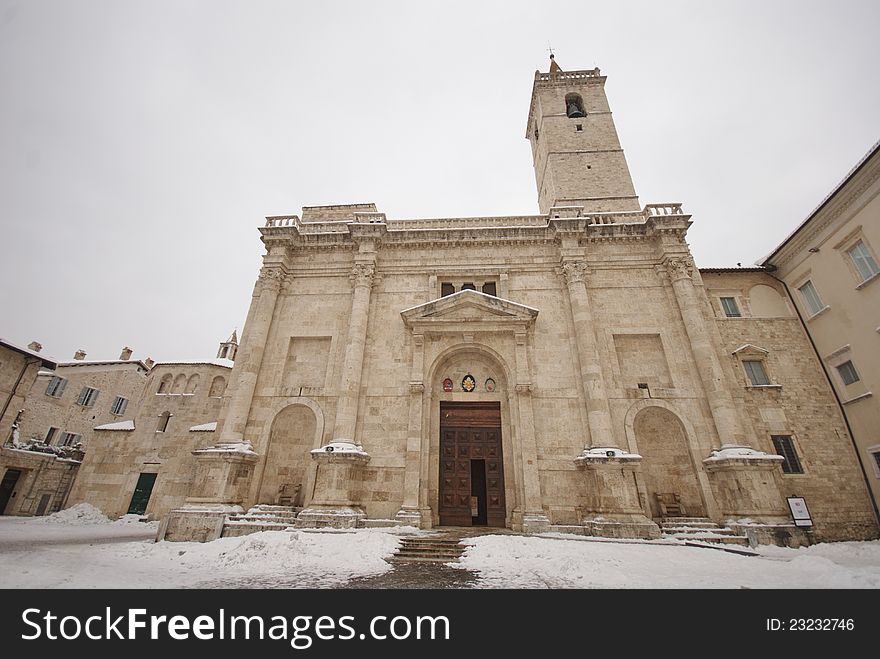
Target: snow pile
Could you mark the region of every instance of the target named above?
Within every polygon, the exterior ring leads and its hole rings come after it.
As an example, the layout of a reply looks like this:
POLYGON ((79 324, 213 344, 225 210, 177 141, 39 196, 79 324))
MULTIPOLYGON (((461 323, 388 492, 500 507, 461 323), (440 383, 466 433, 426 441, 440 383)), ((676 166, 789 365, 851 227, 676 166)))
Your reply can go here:
MULTIPOLYGON (((330 587, 342 584, 354 577, 379 575, 390 570, 392 566, 383 559, 394 553, 399 543, 397 535, 378 529, 361 529, 346 534, 300 531, 265 531, 236 538, 222 538, 208 543, 170 542, 125 545, 120 557, 143 564, 152 565, 177 574, 177 579, 201 587, 230 587, 262 584, 279 587, 330 587)), ((156 584, 162 588, 168 584, 156 584)))
POLYGON ((457 567, 476 571, 480 578, 479 586, 498 588, 857 588, 880 588, 880 542, 850 542, 826 544, 796 550, 762 546, 760 557, 740 556, 714 549, 647 543, 636 544, 594 541, 586 537, 572 536, 568 539, 498 535, 470 538, 464 541, 468 548, 457 567))
POLYGON ((762 460, 769 460, 782 462, 784 458, 778 455, 772 455, 765 452, 755 450, 749 447, 741 446, 725 445, 721 449, 712 451, 709 457, 703 460, 704 463, 712 461, 717 461, 733 459, 762 460))
POLYGON ((344 441, 334 441, 318 449, 313 449, 310 454, 317 455, 329 454, 340 455, 353 456, 361 458, 370 458, 369 454, 363 450, 362 445, 344 441))
POLYGON ((100 524, 108 524, 112 522, 102 511, 88 503, 81 503, 44 517, 37 518, 40 522, 53 524, 73 526, 100 524))

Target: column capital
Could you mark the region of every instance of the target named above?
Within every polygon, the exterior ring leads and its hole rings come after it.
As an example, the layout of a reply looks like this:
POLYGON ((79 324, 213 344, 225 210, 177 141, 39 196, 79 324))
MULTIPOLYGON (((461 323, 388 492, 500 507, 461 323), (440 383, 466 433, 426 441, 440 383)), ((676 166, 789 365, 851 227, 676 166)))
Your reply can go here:
POLYGON ((274 266, 264 266, 259 273, 257 280, 257 287, 261 290, 271 290, 277 293, 281 288, 286 279, 287 275, 285 271, 280 267, 274 266))
POLYGON ((351 272, 350 278, 353 282, 355 287, 364 287, 371 288, 374 282, 375 276, 375 264, 371 263, 355 263, 351 272))
POLYGON ((586 281, 586 276, 590 274, 590 269, 586 261, 580 260, 564 261, 561 265, 562 273, 568 285, 575 283, 586 281))
POLYGON ((685 279, 691 279, 694 266, 692 260, 688 257, 682 256, 671 257, 666 259, 665 264, 668 275, 672 280, 685 279))

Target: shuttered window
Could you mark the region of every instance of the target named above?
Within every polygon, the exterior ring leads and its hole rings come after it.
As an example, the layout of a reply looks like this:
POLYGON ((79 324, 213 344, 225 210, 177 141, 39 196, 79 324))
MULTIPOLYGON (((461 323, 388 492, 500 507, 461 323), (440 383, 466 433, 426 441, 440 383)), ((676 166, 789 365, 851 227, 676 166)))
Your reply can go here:
POLYGON ((53 376, 48 384, 45 394, 59 399, 62 395, 67 383, 67 379, 57 376, 53 376))
POLYGON ((76 404, 86 407, 90 407, 94 405, 98 398, 99 390, 86 386, 82 390, 76 404))
POLYGON ((800 462, 791 436, 775 435, 771 437, 777 454, 784 458, 783 466, 783 472, 789 474, 804 473, 800 462))

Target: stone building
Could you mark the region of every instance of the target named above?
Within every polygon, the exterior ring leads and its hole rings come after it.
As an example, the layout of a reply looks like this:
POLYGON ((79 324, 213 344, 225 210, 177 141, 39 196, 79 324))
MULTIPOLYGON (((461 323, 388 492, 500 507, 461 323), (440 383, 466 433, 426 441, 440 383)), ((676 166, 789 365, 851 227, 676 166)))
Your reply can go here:
POLYGON ((140 388, 137 401, 122 418, 96 426, 69 499, 70 505, 86 502, 99 508, 107 515, 140 514, 156 519, 164 517, 172 508, 182 505, 193 481, 195 464, 193 452, 206 448, 211 444, 237 345, 234 333, 220 348, 218 359, 204 362, 174 362, 156 363, 150 370, 140 388))
MULTIPOLYGON (((880 402, 872 393, 880 388, 880 261, 877 250, 880 246, 880 142, 871 150, 795 231, 762 262, 788 289, 821 358, 821 362, 847 418, 850 432, 856 443, 875 502, 880 505, 880 402)), ((843 428, 840 435, 846 438, 848 430, 843 428)))
POLYGON ((3 440, 0 449, 0 514, 13 515, 39 515, 59 510, 64 504, 82 454, 75 449, 61 450, 42 447, 26 440, 22 430, 27 408, 27 396, 41 369, 54 370, 57 365, 55 360, 40 354, 41 346, 35 342, 24 348, 0 339, 0 400, 3 406, 0 412, 0 436, 3 440))
POLYGON ((812 513, 814 539, 876 538, 877 523, 835 400, 781 284, 761 269, 699 271, 684 240, 692 219, 679 204, 639 204, 597 69, 565 73, 552 61, 549 73, 536 72, 526 126, 534 160, 539 203, 538 215, 430 219, 389 219, 372 204, 305 207, 300 216, 270 217, 260 231, 266 249, 213 447, 196 453, 196 472, 186 504, 168 514, 159 536, 170 540, 216 538, 233 515, 255 505, 289 505, 300 527, 401 524, 505 527, 524 532, 563 530, 602 536, 655 538, 669 519, 723 525, 761 541, 801 542, 803 532, 792 525, 786 495, 804 496, 812 513))
POLYGON ((73 361, 60 363, 54 371, 40 370, 27 396, 27 409, 22 421, 22 437, 41 441, 53 446, 70 446, 80 444, 88 450, 95 426, 120 420, 131 414, 139 405, 149 369, 144 361, 130 359, 132 350, 124 347, 118 360, 86 360, 86 354, 81 350, 76 353, 73 361))

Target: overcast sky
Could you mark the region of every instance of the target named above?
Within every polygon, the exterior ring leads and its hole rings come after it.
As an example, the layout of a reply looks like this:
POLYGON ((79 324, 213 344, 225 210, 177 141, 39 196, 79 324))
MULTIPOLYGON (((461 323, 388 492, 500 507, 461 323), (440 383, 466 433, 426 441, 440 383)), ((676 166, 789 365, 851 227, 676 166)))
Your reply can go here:
POLYGON ((66 361, 81 347, 94 359, 117 358, 123 344, 157 360, 213 358, 218 342, 243 325, 263 251, 257 228, 268 214, 299 214, 303 205, 373 202, 392 219, 537 213, 537 194, 525 127, 534 70, 548 70, 548 41, 564 71, 599 67, 608 78, 606 90, 641 203, 680 202, 695 218, 688 238, 698 266, 750 265, 773 248, 819 203, 880 137, 880 86, 878 80, 880 5, 876 0, 808 2, 551 2, 357 2, 0 0, 0 336, 22 344, 39 339, 46 353, 66 361))

